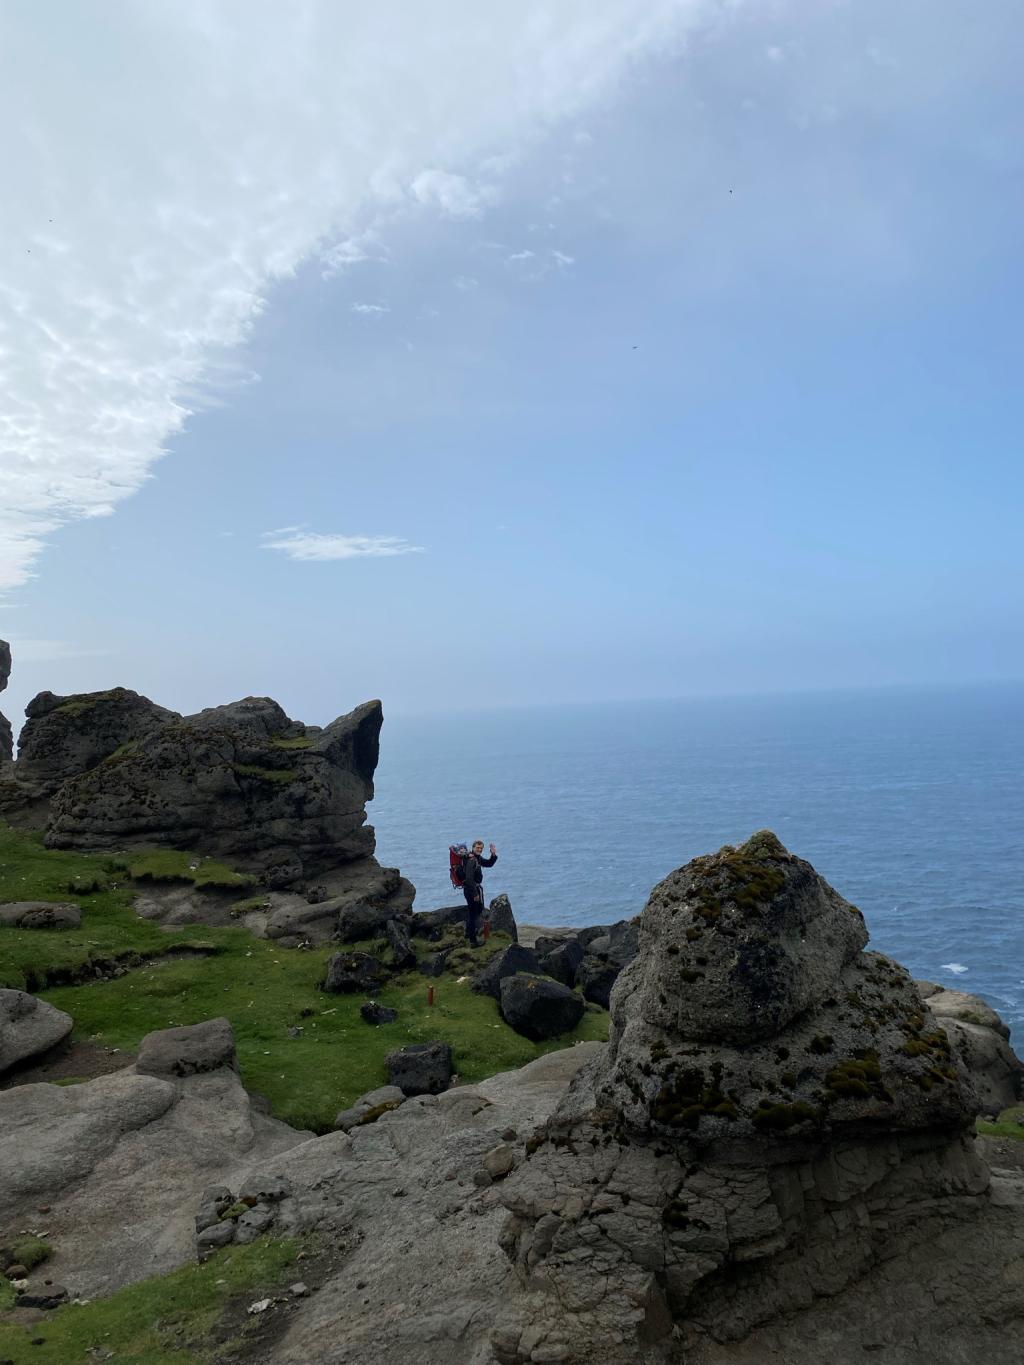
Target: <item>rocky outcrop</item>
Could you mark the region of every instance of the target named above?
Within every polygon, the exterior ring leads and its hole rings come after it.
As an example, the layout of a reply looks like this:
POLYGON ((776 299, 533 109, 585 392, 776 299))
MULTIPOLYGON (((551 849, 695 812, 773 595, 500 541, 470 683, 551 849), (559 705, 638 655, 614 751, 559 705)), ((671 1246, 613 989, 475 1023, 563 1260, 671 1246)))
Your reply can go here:
MULTIPOLYGON (((13 758, 13 734, 11 724, 0 711, 0 767, 13 758)), ((12 661, 10 646, 6 641, 0 639, 0 693, 6 689, 11 671, 12 661)))
POLYGON ((12 989, 0 989, 0 1075, 32 1058, 42 1055, 62 1042, 73 1030, 73 1020, 68 1014, 28 993, 12 989))
POLYGON ((41 693, 28 706, 16 764, 9 767, 0 791, 0 805, 15 822, 21 814, 44 820, 48 847, 92 850, 167 846, 222 858, 259 876, 268 888, 281 890, 318 878, 315 898, 329 904, 319 915, 308 903, 270 936, 304 931, 303 912, 314 926, 331 920, 357 896, 401 914, 410 908, 415 891, 395 870, 381 869, 374 859, 374 831, 366 822, 366 803, 372 799, 382 717, 380 702, 369 702, 321 729, 291 720, 273 699, 253 697, 184 717, 129 690, 119 689, 69 696, 41 693))
POLYGON ((81 927, 81 911, 78 906, 65 903, 31 901, 0 904, 0 925, 28 929, 68 929, 81 927))
MULTIPOLYGON (((902 968, 878 954, 864 952, 867 936, 860 913, 766 831, 739 848, 695 860, 655 887, 639 925, 639 951, 613 990, 611 1042, 531 1144, 531 1157, 501 1188, 510 1217, 502 1242, 531 1297, 531 1311, 498 1328, 491 1344, 502 1365, 540 1359, 627 1361, 669 1359, 733 1361, 730 1345, 859 1284, 883 1260, 891 1278, 942 1230, 959 1223, 962 1237, 991 1244, 989 1173, 974 1151, 973 1124, 979 1100, 944 1031, 902 968)), ((830 1359, 858 1359, 878 1325, 867 1321, 838 1356, 830 1332, 830 1359)), ((1009 1284, 998 1298, 1004 1316, 1024 1316, 1024 1296, 1009 1284)), ((752 1361, 771 1357, 763 1345, 734 1358, 752 1361)), ((949 1265, 935 1281, 951 1296, 949 1265)), ((1019 1258, 1024 1242, 1019 1232, 1007 1254, 1019 1258)), ((813 1358, 793 1350, 786 1362, 813 1358)))

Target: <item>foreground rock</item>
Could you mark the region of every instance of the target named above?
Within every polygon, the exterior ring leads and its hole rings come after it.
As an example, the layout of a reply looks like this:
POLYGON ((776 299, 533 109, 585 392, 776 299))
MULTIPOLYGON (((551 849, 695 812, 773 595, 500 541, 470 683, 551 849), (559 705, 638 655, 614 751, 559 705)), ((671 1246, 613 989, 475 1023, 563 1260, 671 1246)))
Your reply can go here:
POLYGON ((442 1040, 418 1044, 410 1044, 387 1054, 386 1063, 390 1084, 399 1089, 407 1096, 436 1095, 448 1088, 454 1071, 451 1046, 442 1040))
POLYGON ((1003 1181, 991 1191, 989 1171, 974 1151, 975 1088, 907 974, 887 958, 863 951, 867 935, 859 912, 765 832, 739 848, 694 861, 656 886, 639 924, 639 952, 614 989, 611 1042, 532 1144, 529 1159, 501 1187, 510 1218, 501 1240, 530 1297, 530 1311, 511 1312, 491 1337, 495 1357, 506 1365, 532 1360, 758 1362, 778 1357, 793 1365, 821 1361, 823 1340, 831 1361, 861 1361, 864 1350, 901 1342, 900 1364, 985 1358, 1024 1314, 1022 1283, 987 1264, 996 1248, 1000 1266, 1019 1262, 1024 1250, 1017 1186, 1003 1181), (818 1325, 812 1330, 791 1317, 810 1309, 818 1325), (880 1297, 874 1267, 883 1261, 887 1292, 880 1297), (893 1319, 887 1307, 903 1295, 906 1308, 893 1319))
POLYGON ((315 878, 318 899, 353 898, 356 890, 398 914, 409 911, 414 889, 395 872, 382 883, 374 857, 374 831, 366 822, 365 804, 372 799, 382 717, 380 702, 369 702, 321 729, 292 721, 272 698, 251 698, 184 717, 122 687, 110 691, 64 696, 41 692, 28 706, 16 764, 6 770, 0 804, 12 819, 44 819, 47 846, 88 850, 163 845, 219 857, 260 876, 269 889, 301 886, 315 878))
POLYGON ((217 1182, 240 1189, 240 1166, 278 1155, 310 1137, 255 1110, 240 1082, 233 1051, 216 1055, 211 1042, 223 1029, 201 1025, 149 1035, 141 1044, 140 1055, 159 1062, 160 1074, 141 1074, 136 1066, 77 1085, 28 1084, 0 1092, 0 1231, 42 1226, 38 1206, 47 1205, 45 1224, 55 1255, 45 1268, 45 1277, 70 1285, 76 1294, 88 1297, 181 1265, 196 1254, 195 1214, 204 1189, 217 1182))
POLYGON ((0 1075, 17 1065, 45 1053, 63 1041, 73 1029, 74 1022, 71 1016, 30 994, 17 990, 0 988, 0 1075))
POLYGON ((13 902, 0 905, 0 925, 28 929, 67 929, 81 927, 81 908, 71 904, 32 901, 34 902, 13 902))

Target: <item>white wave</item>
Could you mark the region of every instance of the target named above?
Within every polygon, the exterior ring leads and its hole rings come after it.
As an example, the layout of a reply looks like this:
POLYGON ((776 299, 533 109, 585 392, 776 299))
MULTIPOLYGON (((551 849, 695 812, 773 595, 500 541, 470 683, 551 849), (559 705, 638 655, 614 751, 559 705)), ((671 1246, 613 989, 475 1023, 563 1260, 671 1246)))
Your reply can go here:
POLYGON ((961 974, 966 972, 970 969, 961 963, 955 962, 944 964, 942 964, 942 969, 950 971, 956 974, 961 974))

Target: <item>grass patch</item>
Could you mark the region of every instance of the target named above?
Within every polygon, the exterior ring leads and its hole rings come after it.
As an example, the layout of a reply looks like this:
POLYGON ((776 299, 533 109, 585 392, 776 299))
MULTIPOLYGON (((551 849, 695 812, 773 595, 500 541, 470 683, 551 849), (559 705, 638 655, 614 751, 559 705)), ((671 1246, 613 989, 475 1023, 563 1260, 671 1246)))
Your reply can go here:
POLYGON ((9 1253, 6 1264, 21 1264, 28 1270, 32 1270, 52 1257, 53 1249, 47 1241, 31 1233, 22 1234, 4 1250, 9 1253))
POLYGON ((979 1134, 992 1137, 1011 1138, 1024 1142, 1024 1106, 1014 1106, 1001 1112, 997 1120, 993 1122, 980 1119, 976 1120, 976 1130, 979 1134))
POLYGON ((241 888, 253 886, 256 880, 252 875, 238 872, 216 859, 201 857, 174 849, 158 849, 131 858, 129 869, 131 877, 138 881, 172 882, 179 881, 190 883, 197 888, 241 888))
POLYGON ((299 736, 290 738, 276 737, 271 739, 270 743, 272 747, 283 750, 302 750, 311 748, 313 743, 312 739, 307 736, 299 736))
POLYGON ((255 1320, 243 1322, 232 1339, 217 1341, 219 1320, 240 1296, 247 1302, 279 1292, 293 1273, 298 1247, 294 1241, 262 1238, 246 1246, 228 1248, 201 1265, 189 1265, 171 1273, 131 1285, 106 1298, 83 1305, 68 1305, 47 1314, 45 1320, 26 1328, 0 1322, 0 1357, 21 1365, 61 1365, 111 1356, 116 1360, 144 1362, 148 1365, 202 1365, 238 1352, 258 1324, 255 1320))
MULTIPOLYGON (((444 945, 414 941, 421 958, 452 945, 446 973, 431 981, 415 971, 390 981, 378 996, 381 1004, 398 1009, 395 1022, 372 1028, 358 1016, 364 996, 329 996, 319 990, 332 947, 298 951, 255 938, 242 927, 183 926, 172 934, 133 914, 131 888, 115 887, 82 899, 82 930, 43 935, 31 930, 0 929, 0 985, 24 989, 44 980, 47 969, 67 968, 132 952, 152 958, 174 947, 200 943, 220 950, 213 956, 155 960, 116 978, 47 989, 42 996, 73 1016, 75 1037, 133 1053, 145 1033, 225 1015, 234 1027, 243 1083, 269 1098, 276 1115, 297 1126, 322 1131, 362 1093, 386 1083, 385 1053, 406 1043, 441 1039, 452 1044, 456 1068, 465 1081, 477 1081, 579 1040, 606 1040, 608 1014, 590 1005, 575 1031, 543 1045, 517 1035, 502 1021, 495 1000, 471 992, 468 978, 510 941, 497 933, 474 954, 458 932, 447 935, 444 945), (427 1005, 428 985, 434 985, 435 1005, 427 1005)), ((69 878, 102 871, 109 857, 45 850, 38 836, 19 833, 0 823, 0 900, 62 899, 69 878)), ((385 952, 378 941, 345 945, 346 951, 385 952)), ((188 866, 189 856, 168 850, 167 854, 188 866)))

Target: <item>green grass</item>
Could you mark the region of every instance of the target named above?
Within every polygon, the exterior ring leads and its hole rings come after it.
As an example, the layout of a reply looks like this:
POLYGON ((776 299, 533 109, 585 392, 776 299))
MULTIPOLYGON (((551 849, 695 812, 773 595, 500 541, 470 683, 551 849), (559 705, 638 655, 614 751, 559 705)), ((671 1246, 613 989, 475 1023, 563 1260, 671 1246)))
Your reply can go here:
POLYGON ((307 736, 300 736, 291 738, 277 737, 271 739, 270 743, 272 747, 284 750, 295 750, 308 749, 312 747, 313 742, 311 738, 307 736))
POLYGON ((995 1122, 991 1122, 979 1119, 976 1123, 976 1129, 978 1133, 986 1136, 1012 1138, 1024 1142, 1024 1125, 1017 1120, 1024 1120, 1024 1106, 1014 1106, 1001 1112, 995 1122))
POLYGON ((202 857, 173 849, 160 849, 147 852, 130 860, 129 867, 131 877, 138 881, 174 882, 179 881, 189 883, 198 888, 243 888, 255 885, 255 878, 248 874, 238 872, 215 859, 202 857))
POLYGON ((27 1270, 31 1270, 53 1257, 53 1248, 46 1240, 30 1233, 26 1233, 18 1236, 10 1245, 10 1255, 8 1264, 22 1264, 27 1270))
MULTIPOLYGON (((203 943, 219 950, 214 956, 153 961, 114 979, 50 988, 42 996, 75 1018, 74 1037, 133 1052, 146 1032, 225 1015, 233 1023, 243 1083, 268 1097, 277 1116, 299 1127, 326 1130, 338 1112, 364 1092, 386 1083, 385 1054, 406 1043, 441 1039, 452 1044, 456 1069, 467 1081, 476 1081, 577 1041, 607 1038, 608 1014, 590 1005, 576 1030, 546 1044, 534 1044, 504 1025, 494 999, 472 993, 467 977, 509 941, 497 934, 475 954, 463 945, 454 948, 445 975, 431 982, 415 971, 389 981, 379 1001, 400 1011, 394 1023, 372 1028, 358 1017, 363 996, 328 996, 319 990, 332 948, 296 951, 254 937, 241 927, 185 926, 171 934, 133 914, 131 888, 118 888, 82 898, 82 930, 57 933, 0 928, 0 984, 23 988, 49 968, 75 966, 90 959, 134 951, 150 958, 174 946, 203 943), (428 986, 434 985, 435 1005, 427 1004, 428 986), (302 1027, 301 1037, 289 1037, 289 1027, 302 1027)), ((0 825, 0 900, 57 898, 72 875, 91 875, 104 867, 104 857, 44 850, 39 839, 0 825)), ((385 951, 376 943, 346 945, 346 950, 385 951)), ((422 957, 445 945, 416 942, 422 957)), ((452 934, 446 946, 465 944, 460 934, 452 934)), ((188 855, 167 851, 188 865, 188 855)))
POLYGON ((21 1365, 67 1365, 94 1360, 99 1352, 111 1352, 113 1360, 143 1362, 147 1365, 207 1365, 229 1354, 245 1356, 245 1339, 259 1327, 256 1319, 242 1320, 234 1335, 215 1345, 218 1323, 233 1301, 247 1303, 282 1291, 295 1275, 294 1264, 299 1249, 294 1241, 262 1238, 247 1246, 228 1248, 201 1265, 189 1265, 169 1274, 131 1285, 106 1298, 79 1305, 70 1304, 47 1314, 44 1320, 26 1328, 0 1322, 0 1357, 21 1365))

